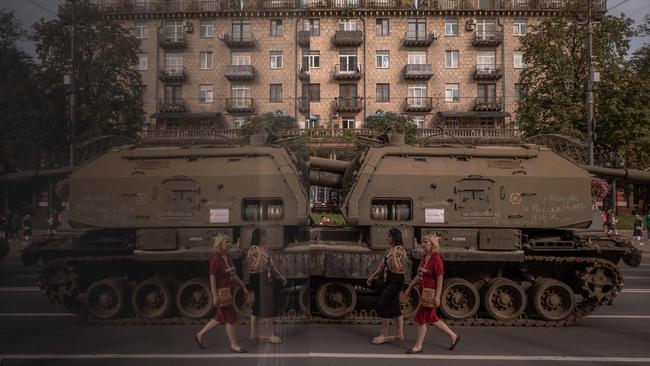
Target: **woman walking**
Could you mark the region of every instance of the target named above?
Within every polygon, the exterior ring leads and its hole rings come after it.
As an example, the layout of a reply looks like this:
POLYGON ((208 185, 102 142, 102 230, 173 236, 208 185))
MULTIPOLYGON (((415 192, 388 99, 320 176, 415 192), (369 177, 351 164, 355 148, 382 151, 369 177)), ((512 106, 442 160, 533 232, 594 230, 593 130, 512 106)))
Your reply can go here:
POLYGON ((636 214, 635 217, 633 224, 634 229, 633 234, 633 239, 639 241, 643 240, 643 227, 644 223, 639 214, 636 214))
POLYGON ((446 334, 450 339, 451 343, 450 350, 454 349, 460 340, 460 336, 452 331, 437 315, 436 310, 441 305, 441 298, 444 269, 443 259, 439 252, 439 242, 437 237, 431 234, 423 236, 422 244, 425 254, 420 263, 417 274, 410 283, 406 291, 408 297, 412 288, 417 285, 421 288, 420 306, 414 320, 418 325, 418 336, 415 345, 405 352, 411 354, 421 353, 423 350, 423 344, 427 331, 427 324, 431 323, 446 334))
POLYGON ((209 271, 210 275, 210 285, 212 296, 213 305, 218 309, 215 318, 210 320, 194 337, 194 338, 200 349, 204 348, 202 341, 205 334, 216 327, 219 323, 226 323, 226 331, 230 344, 230 348, 232 352, 241 353, 247 352, 239 344, 236 339, 235 326, 238 320, 238 315, 233 305, 232 290, 233 284, 237 284, 243 288, 246 297, 250 296, 249 292, 246 288, 241 280, 237 275, 234 265, 228 253, 231 247, 231 241, 229 237, 220 233, 215 237, 213 247, 214 253, 210 261, 209 271))
POLYGON ((285 287, 288 281, 283 274, 279 272, 265 246, 266 242, 266 231, 261 228, 255 228, 252 233, 251 240, 251 246, 248 251, 247 255, 249 278, 249 285, 251 290, 255 295, 252 309, 250 339, 269 342, 269 343, 278 344, 282 343, 281 339, 273 333, 273 318, 277 316, 274 298, 274 279, 280 280, 285 287), (265 319, 266 329, 262 335, 258 334, 260 319, 265 319))
POLYGON ((394 228, 389 230, 386 240, 389 245, 389 249, 385 253, 383 260, 375 271, 367 281, 369 287, 373 281, 377 280, 376 288, 381 292, 376 306, 378 316, 382 318, 380 335, 372 339, 371 343, 376 344, 381 344, 396 340, 403 341, 404 339, 403 327, 404 321, 401 311, 400 304, 400 293, 404 284, 404 263, 407 257, 406 251, 403 247, 402 234, 398 229, 394 228), (390 319, 396 319, 397 329, 397 335, 393 336, 389 336, 389 327, 390 319))

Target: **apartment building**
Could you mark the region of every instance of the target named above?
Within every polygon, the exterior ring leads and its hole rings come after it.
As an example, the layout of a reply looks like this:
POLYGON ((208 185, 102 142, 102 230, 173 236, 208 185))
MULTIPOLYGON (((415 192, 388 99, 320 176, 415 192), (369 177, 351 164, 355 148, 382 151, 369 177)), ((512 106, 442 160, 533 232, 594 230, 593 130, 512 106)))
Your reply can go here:
MULTIPOLYGON (((152 125, 160 129, 236 128, 250 116, 270 112, 281 112, 295 117, 300 128, 362 128, 364 117, 380 110, 406 115, 420 127, 475 128, 491 129, 513 127, 519 89, 518 78, 524 64, 519 42, 530 26, 542 18, 557 15, 571 0, 236 0, 228 1, 102 0, 95 2, 106 15, 131 28, 142 43, 138 66, 143 75, 145 107, 152 125)), ((605 1, 595 1, 604 10, 605 1)))

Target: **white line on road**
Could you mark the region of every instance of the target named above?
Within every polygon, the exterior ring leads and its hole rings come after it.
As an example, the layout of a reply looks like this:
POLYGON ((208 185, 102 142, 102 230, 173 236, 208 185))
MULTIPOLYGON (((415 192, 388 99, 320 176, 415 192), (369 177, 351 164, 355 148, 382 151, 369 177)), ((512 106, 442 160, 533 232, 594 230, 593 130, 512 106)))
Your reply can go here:
POLYGON ((0 292, 39 292, 41 291, 39 287, 0 287, 0 292))
POLYGON ((650 276, 623 276, 625 280, 626 279, 650 279, 650 276))
POLYGON ((70 313, 0 313, 0 317, 68 317, 77 316, 76 314, 70 313))
POLYGON ((0 359, 120 359, 246 359, 269 358, 287 359, 292 358, 332 358, 365 359, 413 359, 444 360, 505 361, 535 361, 570 362, 617 363, 650 363, 650 357, 587 357, 565 356, 519 356, 497 355, 434 355, 420 354, 416 355, 396 354, 378 354, 332 353, 295 353, 275 354, 271 353, 223 354, 211 354, 201 353, 199 354, 12 354, 0 355, 0 359))
POLYGON ((650 293, 650 289, 624 289, 623 288, 622 293, 650 293))
POLYGON ((595 318, 614 319, 650 319, 650 315, 589 315, 585 317, 588 318, 595 318))

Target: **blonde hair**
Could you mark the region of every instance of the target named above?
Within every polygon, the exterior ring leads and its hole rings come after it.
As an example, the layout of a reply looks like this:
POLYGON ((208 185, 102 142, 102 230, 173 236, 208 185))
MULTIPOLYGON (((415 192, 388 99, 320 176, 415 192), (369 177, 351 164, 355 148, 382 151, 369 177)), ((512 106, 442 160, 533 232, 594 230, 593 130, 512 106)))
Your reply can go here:
POLYGON ((221 246, 227 239, 227 236, 222 233, 217 233, 217 234, 214 238, 213 246, 213 250, 216 252, 221 252, 222 249, 221 246))
POLYGON ((424 240, 427 240, 432 244, 433 250, 434 253, 440 249, 439 237, 434 234, 430 233, 431 234, 427 234, 422 238, 422 242, 424 242, 424 240))

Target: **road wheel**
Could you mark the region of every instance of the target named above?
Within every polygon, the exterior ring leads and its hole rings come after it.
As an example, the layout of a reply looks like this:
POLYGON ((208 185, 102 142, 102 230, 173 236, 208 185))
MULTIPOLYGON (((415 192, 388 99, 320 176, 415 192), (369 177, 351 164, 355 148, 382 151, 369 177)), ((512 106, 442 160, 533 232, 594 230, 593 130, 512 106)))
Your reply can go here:
POLYGON ((441 298, 441 305, 440 310, 445 317, 454 320, 460 320, 472 317, 478 310, 480 302, 479 292, 473 284, 462 278, 450 278, 444 282, 441 298))
POLYGON ((106 278, 92 283, 86 292, 87 302, 86 306, 88 310, 95 318, 102 319, 113 319, 119 317, 126 307, 127 301, 123 284, 119 278, 106 278))
POLYGON ((526 296, 522 287, 515 282, 505 278, 494 278, 486 284, 486 288, 483 295, 483 302, 485 309, 491 317, 497 320, 511 320, 516 319, 522 314, 525 309, 526 303, 526 296))
POLYGON ((152 277, 137 285, 132 295, 132 305, 135 312, 144 318, 157 319, 162 318, 168 314, 172 307, 173 299, 172 294, 165 280, 159 277, 152 277))
POLYGON ((311 289, 308 283, 306 283, 300 288, 299 295, 299 302, 300 310, 307 316, 311 315, 310 314, 310 301, 311 289))
POLYGON ((570 287, 564 283, 554 279, 542 279, 535 284, 532 289, 532 293, 531 304, 536 313, 543 319, 549 321, 556 321, 563 320, 571 314, 575 307, 576 301, 574 293, 570 287))
POLYGON ((410 319, 415 316, 418 310, 419 305, 420 293, 417 288, 413 288, 410 293, 408 297, 400 293, 400 305, 401 313, 405 319, 410 319))
POLYGON ((202 278, 193 278, 183 283, 179 288, 176 295, 176 304, 179 311, 184 316, 195 319, 204 318, 208 316, 213 311, 212 296, 208 281, 202 278))
POLYGON ((320 285, 317 291, 316 298, 316 304, 321 314, 326 317, 331 318, 342 318, 356 308, 357 298, 355 290, 350 284, 341 282, 329 282, 320 285))
POLYGON ((252 313, 253 301, 257 301, 257 299, 246 299, 245 293, 241 287, 237 287, 234 291, 233 296, 233 304, 237 312, 242 318, 247 319, 251 318, 252 313))

